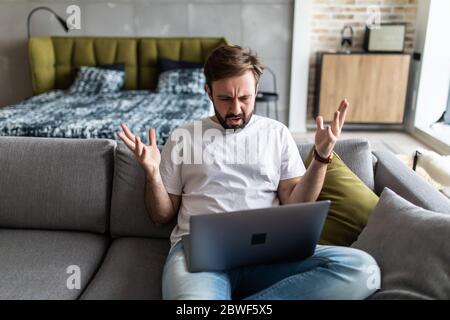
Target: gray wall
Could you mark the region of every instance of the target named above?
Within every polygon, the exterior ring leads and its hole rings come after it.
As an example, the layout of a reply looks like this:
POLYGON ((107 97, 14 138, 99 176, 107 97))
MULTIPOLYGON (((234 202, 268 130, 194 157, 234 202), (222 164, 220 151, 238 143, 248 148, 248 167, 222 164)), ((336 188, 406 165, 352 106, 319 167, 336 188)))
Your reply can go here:
MULTIPOLYGON (((225 36, 233 43, 254 49, 262 58, 264 63, 276 72, 280 99, 279 107, 282 111, 282 120, 286 122, 288 108, 291 52, 294 0, 168 0, 164 1, 160 0, 127 0, 103 1, 99 0, 69 1, 0 0, 0 106, 4 106, 21 100, 31 95, 31 83, 29 74, 26 44, 26 18, 32 8, 42 5, 49 6, 62 16, 66 17, 66 7, 71 4, 78 4, 81 9, 81 30, 71 31, 70 35, 111 36, 225 36)), ((32 20, 32 35, 65 35, 58 24, 45 10, 34 14, 32 20)), ((267 73, 261 82, 261 90, 269 90, 272 84, 267 73)))

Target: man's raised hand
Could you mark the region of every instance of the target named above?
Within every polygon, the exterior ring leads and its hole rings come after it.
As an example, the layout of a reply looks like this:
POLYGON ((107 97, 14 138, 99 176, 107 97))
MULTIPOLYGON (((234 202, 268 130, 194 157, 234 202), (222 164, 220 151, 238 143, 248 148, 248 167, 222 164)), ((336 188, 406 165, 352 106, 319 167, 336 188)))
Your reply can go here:
POLYGON ((147 145, 143 143, 139 137, 133 134, 125 124, 121 124, 122 132, 118 131, 117 134, 119 137, 125 144, 134 154, 148 176, 153 176, 159 172, 159 167, 161 160, 161 155, 156 143, 156 136, 155 129, 150 128, 149 133, 149 144, 147 145))
POLYGON ((316 119, 317 128, 315 138, 315 143, 316 149, 320 156, 326 158, 330 156, 334 148, 336 142, 339 137, 342 130, 344 124, 347 111, 349 104, 347 100, 342 100, 339 107, 334 116, 330 126, 324 127, 323 121, 323 117, 319 115, 316 119))

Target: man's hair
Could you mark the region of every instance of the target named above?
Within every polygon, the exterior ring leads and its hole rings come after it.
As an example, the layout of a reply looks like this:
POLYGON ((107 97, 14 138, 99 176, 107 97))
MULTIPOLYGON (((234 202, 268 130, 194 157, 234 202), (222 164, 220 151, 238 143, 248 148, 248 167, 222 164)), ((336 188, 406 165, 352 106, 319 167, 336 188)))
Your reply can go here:
POLYGON ((264 70, 264 68, 257 54, 247 48, 243 48, 239 46, 225 45, 217 48, 211 52, 206 61, 204 67, 204 72, 206 79, 206 83, 212 91, 212 82, 226 78, 241 75, 249 70, 253 73, 257 84, 264 70))

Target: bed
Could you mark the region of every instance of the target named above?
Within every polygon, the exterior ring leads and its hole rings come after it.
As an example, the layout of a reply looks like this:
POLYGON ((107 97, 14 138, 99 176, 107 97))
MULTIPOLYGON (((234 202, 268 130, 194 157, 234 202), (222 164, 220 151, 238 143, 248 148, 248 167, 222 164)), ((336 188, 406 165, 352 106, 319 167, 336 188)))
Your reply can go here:
POLYGON ((120 130, 120 122, 126 123, 133 132, 148 142, 148 130, 151 126, 156 129, 158 144, 163 145, 173 129, 189 121, 205 117, 209 115, 211 108, 210 102, 206 95, 186 94, 159 94, 140 90, 98 95, 71 95, 62 90, 54 90, 36 96, 14 105, 0 109, 0 135, 9 136, 59 137, 64 138, 100 138, 117 139, 115 132, 120 130))
POLYGON ((156 128, 158 144, 163 144, 173 129, 189 121, 205 117, 211 113, 211 104, 206 94, 182 94, 160 93, 155 91, 158 83, 159 71, 158 60, 163 59, 191 63, 202 63, 213 49, 229 42, 224 38, 122 38, 100 37, 32 37, 29 42, 29 56, 34 96, 21 102, 0 109, 0 135, 77 138, 102 138, 117 139, 116 133, 121 122, 125 122, 133 131, 147 141, 149 127, 156 128), (87 66, 106 65, 124 63, 125 77, 123 90, 119 92, 93 95, 70 94, 67 90, 73 82, 80 67, 87 66))

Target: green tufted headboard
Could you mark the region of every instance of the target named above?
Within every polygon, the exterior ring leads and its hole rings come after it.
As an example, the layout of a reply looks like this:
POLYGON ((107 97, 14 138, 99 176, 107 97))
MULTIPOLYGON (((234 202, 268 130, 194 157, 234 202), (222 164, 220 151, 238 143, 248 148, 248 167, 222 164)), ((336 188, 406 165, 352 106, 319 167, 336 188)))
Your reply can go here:
POLYGON ((66 89, 71 85, 76 75, 76 69, 81 66, 94 66, 100 64, 125 63, 126 76, 124 88, 127 90, 156 89, 158 73, 156 60, 160 57, 191 62, 204 62, 209 53, 218 46, 230 43, 224 38, 163 38, 153 37, 131 38, 105 37, 31 37, 28 46, 32 80, 33 94, 39 94, 54 89, 66 89))

